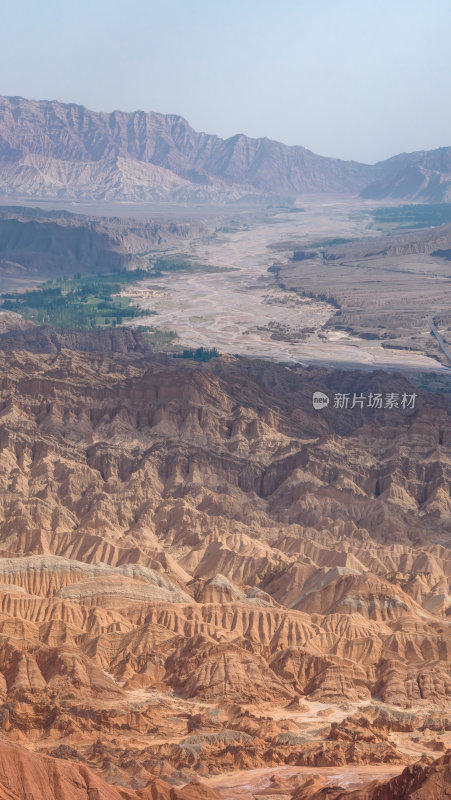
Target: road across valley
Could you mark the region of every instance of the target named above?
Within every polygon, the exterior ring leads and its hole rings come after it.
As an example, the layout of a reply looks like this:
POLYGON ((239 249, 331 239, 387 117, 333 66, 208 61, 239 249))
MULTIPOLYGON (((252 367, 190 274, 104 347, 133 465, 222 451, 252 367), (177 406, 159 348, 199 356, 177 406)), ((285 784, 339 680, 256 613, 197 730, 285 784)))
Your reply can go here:
POLYGON ((432 318, 430 318, 429 321, 431 332, 435 337, 437 341, 448 361, 451 366, 451 349, 440 334, 432 318))

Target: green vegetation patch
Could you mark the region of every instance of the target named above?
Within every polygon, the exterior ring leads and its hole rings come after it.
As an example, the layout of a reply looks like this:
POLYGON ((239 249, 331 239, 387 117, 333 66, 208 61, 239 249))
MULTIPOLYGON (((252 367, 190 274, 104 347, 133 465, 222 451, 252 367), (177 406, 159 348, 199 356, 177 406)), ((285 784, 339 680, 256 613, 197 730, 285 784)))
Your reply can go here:
POLYGON ((119 295, 122 285, 131 283, 148 276, 148 272, 140 269, 93 277, 82 277, 78 275, 69 280, 47 282, 39 288, 20 293, 7 293, 2 296, 1 309, 15 312, 37 324, 49 324, 57 328, 72 328, 95 329, 120 325, 126 320, 148 315, 152 313, 132 305, 130 299, 119 295))
POLYGON ((299 251, 312 248, 322 248, 330 246, 346 244, 354 240, 352 238, 338 237, 326 237, 322 239, 314 240, 306 237, 298 240, 282 240, 278 242, 267 245, 267 249, 281 252, 289 250, 299 251))
POLYGON ((451 203, 441 203, 439 204, 412 204, 393 207, 383 207, 372 209, 370 212, 376 224, 385 225, 389 225, 397 229, 419 228, 439 226, 446 223, 451 222, 451 203))
POLYGON ((211 348, 206 348, 202 347, 185 349, 181 352, 174 353, 172 357, 176 358, 189 359, 193 359, 198 361, 205 362, 213 358, 221 356, 219 352, 215 347, 211 348))
POLYGON ((325 247, 345 244, 353 241, 353 238, 339 237, 327 237, 325 238, 311 241, 308 246, 311 247, 325 247))
POLYGON ((191 273, 212 273, 237 271, 236 268, 228 267, 223 267, 208 265, 176 255, 166 256, 154 256, 150 254, 146 254, 148 258, 149 272, 144 274, 147 278, 151 277, 160 276, 165 273, 176 273, 180 272, 191 273))
POLYGON ((165 351, 166 350, 172 350, 178 338, 176 331, 168 329, 162 329, 151 326, 145 327, 141 326, 137 326, 137 330, 143 332, 148 344, 156 349, 165 351))

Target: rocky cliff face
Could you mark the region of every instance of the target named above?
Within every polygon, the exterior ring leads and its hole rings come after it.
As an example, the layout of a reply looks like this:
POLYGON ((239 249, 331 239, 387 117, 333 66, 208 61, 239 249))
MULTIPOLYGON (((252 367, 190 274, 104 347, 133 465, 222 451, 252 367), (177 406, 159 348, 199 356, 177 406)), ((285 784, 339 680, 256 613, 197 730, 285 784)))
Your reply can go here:
POLYGON ((80 329, 58 331, 49 325, 37 326, 22 319, 19 315, 9 312, 0 312, 0 350, 25 350, 36 353, 56 353, 63 349, 91 352, 101 351, 106 354, 151 353, 152 349, 142 333, 131 328, 124 327, 114 328, 106 328, 93 331, 80 329))
POLYGON ((26 275, 32 278, 72 276, 76 272, 90 275, 102 272, 110 273, 126 269, 146 268, 147 262, 138 254, 151 250, 155 250, 196 235, 203 229, 198 223, 160 223, 129 219, 125 220, 92 217, 64 212, 4 206, 0 208, 0 278, 9 279, 26 275))
MULTIPOLYGON (((80 797, 123 797, 132 800, 216 800, 216 791, 190 781, 235 769, 376 764, 405 765, 451 744, 450 533, 450 399, 419 390, 416 409, 367 412, 312 409, 312 390, 378 391, 387 386, 385 374, 329 373, 322 369, 301 370, 229 357, 199 365, 136 352, 105 354, 60 348, 57 352, 0 351, 0 697, 1 759, 13 765, 14 778, 0 780, 6 797, 66 800, 75 784, 80 797), (18 781, 21 774, 30 774, 30 784, 18 781)), ((410 388, 403 378, 391 376, 393 392, 410 388)))
POLYGON ((0 97, 0 196, 88 200, 179 201, 228 201, 263 193, 288 195, 317 194, 361 194, 367 198, 409 199, 424 202, 440 202, 449 200, 451 183, 450 148, 399 155, 375 165, 369 165, 320 156, 301 146, 290 146, 265 138, 253 139, 240 133, 225 140, 213 135, 197 132, 180 116, 140 111, 103 113, 91 111, 81 106, 53 101, 37 101, 16 97, 0 97))
POLYGON ((409 200, 422 203, 432 203, 449 202, 451 198, 451 147, 445 147, 432 151, 424 151, 396 156, 378 165, 383 174, 362 190, 362 197, 369 199, 409 200))
POLYGON ((143 790, 137 792, 108 784, 83 765, 68 761, 63 757, 64 749, 54 758, 35 754, 20 746, 1 741, 0 746, 0 766, 2 770, 2 777, 0 785, 0 800, 220 800, 220 794, 197 781, 178 789, 161 780, 151 780, 143 790))
POLYGON ((186 120, 178 116, 141 112, 127 113, 116 111, 109 114, 94 112, 73 104, 2 97, 0 101, 0 191, 7 196, 16 196, 150 200, 169 198, 183 200, 231 199, 254 192, 296 193, 355 193, 379 175, 379 169, 362 164, 318 156, 303 147, 291 147, 266 139, 252 139, 243 135, 237 135, 226 140, 193 130, 186 120))

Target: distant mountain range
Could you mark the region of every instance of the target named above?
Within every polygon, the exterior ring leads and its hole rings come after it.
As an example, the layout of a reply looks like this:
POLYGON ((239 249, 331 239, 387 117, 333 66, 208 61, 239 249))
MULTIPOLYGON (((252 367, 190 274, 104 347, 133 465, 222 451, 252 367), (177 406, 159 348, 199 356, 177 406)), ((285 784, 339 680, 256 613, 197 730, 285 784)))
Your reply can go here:
POLYGON ((427 202, 440 202, 451 199, 451 148, 400 155, 374 165, 369 165, 320 156, 301 146, 289 146, 265 138, 253 139, 240 134, 224 140, 216 136, 197 132, 181 116, 139 111, 130 113, 114 111, 110 114, 90 111, 82 106, 51 101, 36 101, 15 97, 0 97, 0 198, 54 198, 80 200, 179 201, 228 201, 260 195, 360 194, 366 198, 394 198, 427 202))
POLYGON ((370 199, 377 199, 408 200, 427 203, 451 202, 451 147, 443 147, 432 151, 420 151, 408 154, 400 154, 375 166, 383 168, 384 175, 380 177, 363 189, 361 193, 362 197, 370 199))

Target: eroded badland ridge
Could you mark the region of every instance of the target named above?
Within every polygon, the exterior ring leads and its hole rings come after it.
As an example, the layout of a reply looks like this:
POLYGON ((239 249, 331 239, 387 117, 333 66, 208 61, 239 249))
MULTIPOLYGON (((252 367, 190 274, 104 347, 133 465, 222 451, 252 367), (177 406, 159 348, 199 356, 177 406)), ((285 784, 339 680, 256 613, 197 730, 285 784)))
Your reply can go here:
POLYGON ((214 135, 196 132, 183 117, 142 111, 105 113, 90 111, 82 106, 51 101, 37 101, 16 97, 0 97, 0 183, 2 196, 84 200, 121 200, 145 201, 167 199, 186 201, 230 200, 267 193, 290 195, 360 193, 369 198, 408 198, 424 202, 440 202, 449 199, 451 182, 450 148, 400 155, 372 166, 317 155, 301 146, 288 146, 265 138, 255 139, 240 134, 224 140, 214 135))
MULTIPOLYGON (((105 354, 62 349, 57 352, 1 351, 0 570, 0 692, 1 756, 9 771, 2 783, 5 798, 112 798, 183 800, 254 797, 251 785, 266 787, 264 796, 320 798, 323 784, 354 786, 373 777, 382 783, 424 755, 423 765, 401 780, 402 786, 443 785, 447 762, 426 766, 450 744, 451 650, 449 612, 451 506, 449 498, 451 425, 448 395, 417 388, 396 374, 390 377, 390 392, 416 394, 415 408, 313 410, 311 392, 386 392, 388 375, 298 368, 226 356, 203 364, 136 352, 105 354)), ((389 797, 373 787, 365 797, 389 797)))
POLYGON ((97 217, 75 214, 60 210, 45 210, 34 208, 0 206, 0 289, 4 291, 10 285, 21 283, 27 288, 47 278, 59 278, 77 273, 94 276, 99 273, 112 273, 124 270, 132 270, 147 266, 140 254, 147 251, 160 249, 180 243, 203 232, 202 222, 171 222, 97 217))

